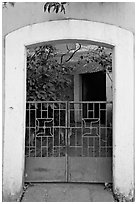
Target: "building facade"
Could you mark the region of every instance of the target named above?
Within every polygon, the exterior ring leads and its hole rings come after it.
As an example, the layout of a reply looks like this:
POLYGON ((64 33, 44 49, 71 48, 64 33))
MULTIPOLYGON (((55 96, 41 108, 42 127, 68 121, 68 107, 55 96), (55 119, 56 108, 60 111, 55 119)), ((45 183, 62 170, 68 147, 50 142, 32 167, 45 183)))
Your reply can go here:
MULTIPOLYGON (((26 48, 29 46, 38 45, 46 42, 55 41, 53 42, 72 40, 77 40, 95 44, 112 48, 113 52, 113 60, 112 64, 113 74, 113 157, 112 161, 113 173, 113 190, 116 195, 120 195, 124 197, 128 200, 132 200, 134 196, 134 29, 134 3, 120 3, 116 2, 110 3, 104 2, 92 3, 88 2, 72 3, 71 2, 66 5, 66 13, 47 13, 43 12, 43 7, 44 3, 15 3, 14 7, 8 5, 3 10, 3 201, 15 201, 21 193, 24 182, 25 156, 25 121, 26 87, 26 48)), ((76 83, 78 87, 74 91, 75 93, 80 84, 76 83)), ((75 78, 75 81, 80 80, 75 78)))

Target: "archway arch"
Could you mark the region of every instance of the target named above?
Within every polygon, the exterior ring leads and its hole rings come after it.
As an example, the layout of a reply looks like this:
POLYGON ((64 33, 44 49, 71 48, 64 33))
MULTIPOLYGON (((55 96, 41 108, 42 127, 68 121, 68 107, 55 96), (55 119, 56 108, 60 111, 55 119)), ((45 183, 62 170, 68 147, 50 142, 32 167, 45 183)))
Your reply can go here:
POLYGON ((26 47, 49 41, 64 40, 70 39, 85 40, 104 46, 113 47, 113 71, 114 75, 113 94, 114 99, 113 118, 113 125, 114 129, 113 134, 113 171, 114 191, 116 189, 126 195, 133 191, 133 177, 134 173, 133 160, 133 145, 134 141, 133 134, 133 91, 134 93, 133 85, 134 81, 133 60, 133 36, 131 32, 111 25, 89 21, 77 20, 63 20, 61 21, 54 21, 41 23, 27 26, 17 30, 7 35, 5 41, 5 110, 4 133, 4 156, 3 179, 3 185, 4 197, 11 200, 19 194, 22 188, 24 172, 24 153, 25 131, 25 120, 26 82, 26 47))

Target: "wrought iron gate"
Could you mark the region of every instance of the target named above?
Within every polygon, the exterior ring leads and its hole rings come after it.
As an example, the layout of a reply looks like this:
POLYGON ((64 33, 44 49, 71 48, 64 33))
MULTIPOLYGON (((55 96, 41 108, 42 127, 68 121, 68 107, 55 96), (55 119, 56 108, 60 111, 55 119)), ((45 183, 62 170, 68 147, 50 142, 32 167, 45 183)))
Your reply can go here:
POLYGON ((76 182, 111 182, 112 180, 112 133, 112 103, 110 102, 96 101, 90 102, 81 101, 83 102, 49 101, 43 102, 27 102, 26 107, 26 125, 25 154, 26 158, 25 175, 26 181, 45 182, 49 181, 76 182))

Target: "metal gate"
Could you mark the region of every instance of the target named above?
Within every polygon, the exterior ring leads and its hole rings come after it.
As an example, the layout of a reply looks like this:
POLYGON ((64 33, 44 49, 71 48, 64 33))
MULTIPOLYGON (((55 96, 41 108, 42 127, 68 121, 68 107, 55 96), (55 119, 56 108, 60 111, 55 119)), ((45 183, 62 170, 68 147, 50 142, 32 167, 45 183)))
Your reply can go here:
POLYGON ((112 102, 101 101, 85 102, 87 101, 77 102, 56 101, 50 102, 45 101, 43 102, 27 102, 26 107, 26 128, 25 151, 26 162, 25 163, 25 181, 30 182, 101 182, 112 182, 112 102))

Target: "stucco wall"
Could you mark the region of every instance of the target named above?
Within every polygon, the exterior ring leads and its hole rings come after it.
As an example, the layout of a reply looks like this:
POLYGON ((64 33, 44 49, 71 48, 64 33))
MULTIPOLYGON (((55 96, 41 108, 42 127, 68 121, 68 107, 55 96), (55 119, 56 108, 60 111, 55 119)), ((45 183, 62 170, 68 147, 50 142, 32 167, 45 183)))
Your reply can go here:
POLYGON ((44 3, 32 2, 22 3, 16 2, 14 6, 15 7, 13 7, 9 5, 6 6, 8 7, 3 9, 3 35, 5 35, 10 32, 19 28, 36 23, 54 20, 72 19, 91 20, 89 21, 101 22, 110 24, 115 25, 120 27, 132 31, 130 32, 134 32, 134 27, 135 21, 134 16, 135 10, 135 6, 133 2, 91 2, 69 2, 69 5, 66 6, 66 14, 62 13, 54 14, 56 13, 44 13, 43 11, 43 7, 44 3))

